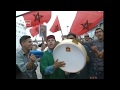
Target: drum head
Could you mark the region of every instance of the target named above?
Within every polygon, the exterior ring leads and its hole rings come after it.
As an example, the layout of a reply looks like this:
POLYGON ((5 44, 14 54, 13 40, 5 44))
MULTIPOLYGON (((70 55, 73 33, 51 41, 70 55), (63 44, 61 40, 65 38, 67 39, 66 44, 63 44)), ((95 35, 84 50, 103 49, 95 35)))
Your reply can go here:
POLYGON ((64 61, 66 63, 65 67, 60 67, 62 70, 67 72, 74 73, 82 70, 84 67, 86 63, 86 58, 84 54, 83 55, 83 51, 81 51, 80 47, 79 47, 75 44, 74 43, 70 43, 66 42, 67 43, 58 44, 53 51, 53 56, 54 60, 57 60, 58 58, 58 61, 64 61))

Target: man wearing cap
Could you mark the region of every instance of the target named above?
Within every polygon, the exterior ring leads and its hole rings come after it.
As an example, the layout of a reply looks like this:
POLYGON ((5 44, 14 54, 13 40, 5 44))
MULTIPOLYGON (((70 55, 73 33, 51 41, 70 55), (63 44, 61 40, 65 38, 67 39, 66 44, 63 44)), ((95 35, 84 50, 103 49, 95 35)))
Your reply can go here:
POLYGON ((54 36, 53 35, 49 35, 47 38, 47 43, 48 47, 47 51, 45 51, 43 56, 41 58, 40 67, 40 71, 42 75, 42 79, 65 79, 65 75, 64 71, 61 70, 60 67, 64 67, 65 63, 63 62, 58 62, 58 60, 54 61, 52 53, 54 48, 56 45, 56 41, 54 36))

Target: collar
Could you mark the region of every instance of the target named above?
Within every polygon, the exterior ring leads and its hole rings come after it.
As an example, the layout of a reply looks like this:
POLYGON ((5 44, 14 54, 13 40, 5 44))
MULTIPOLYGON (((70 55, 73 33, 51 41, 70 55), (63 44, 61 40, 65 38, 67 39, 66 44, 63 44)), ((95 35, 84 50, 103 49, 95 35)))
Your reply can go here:
POLYGON ((54 51, 48 48, 48 52, 51 53, 54 51))
MULTIPOLYGON (((21 53, 24 55, 26 55, 24 51, 21 49, 21 53)), ((29 53, 30 55, 30 52, 29 53)))
POLYGON ((98 42, 101 42, 99 43, 103 42, 103 40, 99 40, 98 38, 98 42))

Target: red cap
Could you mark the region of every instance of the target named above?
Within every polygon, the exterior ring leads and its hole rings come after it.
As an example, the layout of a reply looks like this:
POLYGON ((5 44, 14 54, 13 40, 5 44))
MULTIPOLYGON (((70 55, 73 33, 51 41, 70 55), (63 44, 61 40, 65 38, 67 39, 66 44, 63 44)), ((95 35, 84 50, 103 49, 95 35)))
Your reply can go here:
POLYGON ((52 38, 55 39, 55 36, 53 35, 49 35, 48 37, 47 35, 47 40, 52 38))

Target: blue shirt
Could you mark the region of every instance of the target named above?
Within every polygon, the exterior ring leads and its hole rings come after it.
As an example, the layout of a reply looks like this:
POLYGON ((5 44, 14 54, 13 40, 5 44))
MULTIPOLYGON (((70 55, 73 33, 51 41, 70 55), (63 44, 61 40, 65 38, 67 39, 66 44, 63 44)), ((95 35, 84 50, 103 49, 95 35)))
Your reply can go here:
MULTIPOLYGON (((36 73, 35 69, 36 70, 35 66, 32 70, 28 70, 26 66, 30 60, 29 59, 27 55, 26 55, 22 49, 16 53, 16 64, 17 66, 24 75, 25 76, 21 76, 21 78, 38 78, 36 76, 38 75, 35 75, 36 73)), ((38 65, 36 60, 34 63, 36 66, 37 68, 38 65)))
MULTIPOLYGON (((94 66, 94 70, 97 71, 104 71, 104 58, 101 58, 97 57, 93 52, 93 57, 92 55, 93 61, 92 59, 94 66)), ((96 46, 99 52, 100 51, 104 50, 104 41, 98 40, 94 40, 90 43, 90 47, 94 46, 92 45, 96 45, 96 46)))

